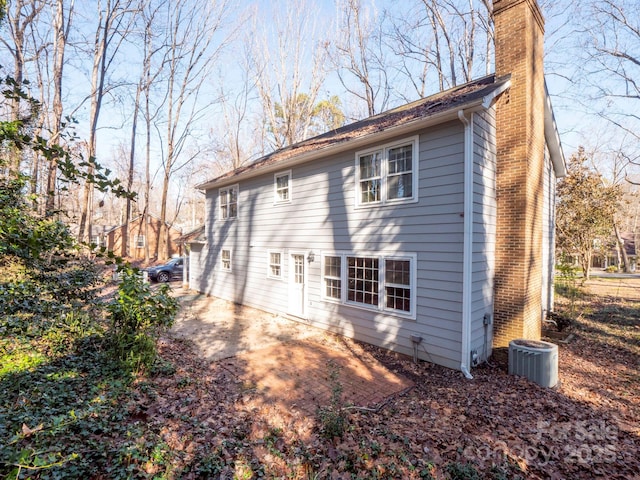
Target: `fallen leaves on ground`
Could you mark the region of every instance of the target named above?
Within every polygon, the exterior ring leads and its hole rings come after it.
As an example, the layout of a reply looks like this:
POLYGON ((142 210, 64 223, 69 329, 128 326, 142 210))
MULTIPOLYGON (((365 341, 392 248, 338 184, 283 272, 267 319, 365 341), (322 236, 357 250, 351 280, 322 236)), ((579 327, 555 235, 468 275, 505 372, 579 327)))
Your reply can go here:
MULTIPOLYGON (((163 439, 170 454, 170 468, 164 466, 165 476, 179 478, 340 478, 510 478, 631 479, 640 477, 640 393, 639 389, 640 331, 640 303, 612 297, 589 297, 579 299, 581 315, 573 329, 574 341, 560 345, 560 385, 551 390, 507 373, 507 352, 496 350, 491 362, 473 370, 474 379, 468 381, 458 372, 423 362, 414 364, 411 360, 368 345, 356 344, 391 370, 415 383, 413 387, 385 402, 381 408, 362 409, 340 405, 347 421, 342 437, 327 438, 322 432, 323 416, 309 414, 308 406, 285 407, 266 396, 255 384, 244 379, 233 359, 209 363, 199 358, 195 349, 186 341, 166 339, 161 344, 161 356, 175 367, 174 373, 142 379, 128 406, 131 422, 140 422, 163 439)), ((146 466, 149 475, 154 473, 158 462, 146 466)), ((301 382, 314 383, 300 370, 301 382)))

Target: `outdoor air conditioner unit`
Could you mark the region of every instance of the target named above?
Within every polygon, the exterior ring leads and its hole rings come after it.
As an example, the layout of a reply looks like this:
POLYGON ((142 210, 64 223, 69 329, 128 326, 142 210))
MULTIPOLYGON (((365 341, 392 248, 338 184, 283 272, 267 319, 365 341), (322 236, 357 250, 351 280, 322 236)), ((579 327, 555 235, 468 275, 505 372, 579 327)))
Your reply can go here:
POLYGON ((516 339, 509 342, 509 374, 520 375, 544 387, 554 387, 558 381, 558 346, 549 342, 520 339, 516 339))

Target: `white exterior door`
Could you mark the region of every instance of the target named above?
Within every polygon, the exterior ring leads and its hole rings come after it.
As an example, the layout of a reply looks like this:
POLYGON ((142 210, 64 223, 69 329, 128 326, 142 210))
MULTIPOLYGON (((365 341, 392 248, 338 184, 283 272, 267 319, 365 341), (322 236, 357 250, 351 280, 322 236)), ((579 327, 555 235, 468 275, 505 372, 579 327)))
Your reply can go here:
POLYGON ((289 313, 296 316, 304 318, 305 316, 306 294, 306 279, 305 256, 306 255, 294 253, 290 255, 289 272, 289 313))

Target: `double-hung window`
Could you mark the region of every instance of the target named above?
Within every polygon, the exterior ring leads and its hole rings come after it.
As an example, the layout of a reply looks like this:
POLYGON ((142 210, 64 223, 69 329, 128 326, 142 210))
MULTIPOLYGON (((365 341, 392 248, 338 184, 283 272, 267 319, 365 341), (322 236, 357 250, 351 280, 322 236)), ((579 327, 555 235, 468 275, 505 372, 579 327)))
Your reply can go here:
POLYGON ((358 164, 359 180, 360 203, 364 204, 380 202, 381 198, 381 184, 382 180, 381 173, 381 151, 366 154, 359 157, 359 166, 358 164))
POLYGON ((398 142, 379 147, 373 150, 356 153, 356 205, 361 206, 377 205, 381 204, 411 202, 417 200, 417 156, 418 136, 398 142))
POLYGON ((220 212, 220 217, 223 219, 236 218, 238 213, 238 185, 234 185, 232 186, 226 187, 219 190, 220 212))
POLYGON ((411 263, 409 259, 385 259, 384 300, 385 309, 407 312, 411 312, 411 307, 412 293, 411 288, 412 284, 411 279, 411 263))
POLYGON ((282 172, 274 175, 274 203, 287 203, 291 201, 291 189, 292 185, 291 170, 286 172, 282 172))
POLYGON ((144 248, 145 246, 145 242, 146 240, 145 235, 136 235, 135 240, 135 244, 136 248, 144 248))
POLYGON ((341 276, 341 268, 342 258, 339 256, 323 256, 323 272, 324 292, 325 298, 341 301, 341 287, 342 283, 341 276))
POLYGON ((337 302, 344 304, 394 313, 415 318, 416 292, 416 254, 396 255, 372 254, 362 255, 346 253, 342 254, 323 254, 323 264, 322 268, 323 276, 323 297, 326 301, 337 302))
POLYGON ((223 249, 221 252, 221 269, 224 271, 231 271, 232 269, 232 254, 230 249, 223 249))
POLYGON ((267 276, 271 278, 282 279, 282 253, 280 252, 268 251, 268 269, 267 276))

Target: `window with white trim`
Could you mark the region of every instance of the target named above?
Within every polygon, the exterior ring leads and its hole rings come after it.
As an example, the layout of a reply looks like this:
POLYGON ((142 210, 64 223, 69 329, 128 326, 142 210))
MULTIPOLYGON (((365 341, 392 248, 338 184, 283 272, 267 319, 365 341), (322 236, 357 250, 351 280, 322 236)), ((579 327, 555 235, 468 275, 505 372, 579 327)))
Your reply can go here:
POLYGON ((145 246, 145 242, 146 240, 145 235, 136 235, 135 240, 135 244, 136 248, 144 248, 145 246))
POLYGON ((356 202, 357 206, 377 205, 391 203, 411 202, 417 200, 417 160, 418 136, 368 151, 364 151, 356 153, 356 202))
POLYGON ((221 252, 221 269, 225 271, 231 271, 232 267, 232 259, 231 250, 227 249, 223 249, 221 252))
POLYGON ((384 284, 385 308, 387 309, 411 312, 411 261, 403 259, 385 259, 385 277, 384 284))
POLYGON ((223 219, 236 218, 238 213, 238 185, 234 185, 232 186, 226 187, 219 190, 220 212, 220 217, 223 219))
POLYGON ((323 299, 329 301, 379 310, 415 317, 416 291, 416 254, 386 255, 361 255, 348 253, 338 254, 323 254, 322 265, 323 299))
POLYGON ((282 252, 268 251, 268 277, 273 278, 282 279, 282 252))
POLYGON ((372 257, 363 257, 347 256, 348 267, 347 274, 347 300, 351 302, 374 306, 378 306, 379 302, 379 262, 378 258, 372 257))
POLYGON ((286 203, 291 201, 291 189, 292 185, 291 170, 286 172, 282 172, 274 175, 274 203, 286 203))
POLYGON ((341 264, 342 258, 339 256, 323 256, 323 271, 324 293, 326 298, 340 301, 341 299, 342 286, 341 275, 341 264))

